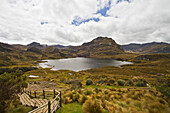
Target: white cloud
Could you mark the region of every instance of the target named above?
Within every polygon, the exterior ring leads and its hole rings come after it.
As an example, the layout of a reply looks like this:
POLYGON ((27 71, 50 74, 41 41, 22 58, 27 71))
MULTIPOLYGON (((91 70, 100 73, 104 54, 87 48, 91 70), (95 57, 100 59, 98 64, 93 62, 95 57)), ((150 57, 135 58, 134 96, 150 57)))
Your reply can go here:
POLYGON ((134 42, 138 42, 163 41, 170 42, 170 6, 169 8, 170 0, 131 0, 131 3, 125 2, 126 1, 116 4, 116 0, 112 0, 111 7, 107 14, 111 16, 107 17, 104 17, 99 14, 96 15, 97 10, 104 8, 108 3, 109 0, 59 0, 0 0, 0 41, 10 43, 19 43, 26 44, 35 41, 42 43, 52 44, 77 45, 89 41, 98 36, 109 36, 113 38, 117 42, 121 44, 125 44, 134 42), (84 23, 78 26, 75 26, 71 24, 75 16, 78 16, 84 19, 91 18, 100 18, 99 22, 92 21, 84 23), (48 24, 41 25, 41 22, 46 22, 47 20, 48 24))

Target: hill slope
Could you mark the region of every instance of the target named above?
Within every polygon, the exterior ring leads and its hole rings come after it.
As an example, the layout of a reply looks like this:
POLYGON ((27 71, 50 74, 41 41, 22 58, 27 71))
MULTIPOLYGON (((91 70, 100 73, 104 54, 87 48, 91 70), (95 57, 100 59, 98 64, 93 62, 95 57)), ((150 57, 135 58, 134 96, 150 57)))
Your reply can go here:
POLYGON ((113 55, 124 53, 124 51, 122 47, 115 42, 112 38, 102 37, 96 37, 98 38, 94 39, 90 42, 84 43, 80 46, 71 47, 71 50, 75 52, 76 54, 77 52, 77 56, 88 57, 103 58, 113 58, 113 55))
POLYGON ((158 53, 170 53, 170 44, 161 42, 151 42, 153 43, 138 44, 132 44, 126 45, 122 45, 123 49, 128 52, 133 52, 141 54, 145 54, 158 53))

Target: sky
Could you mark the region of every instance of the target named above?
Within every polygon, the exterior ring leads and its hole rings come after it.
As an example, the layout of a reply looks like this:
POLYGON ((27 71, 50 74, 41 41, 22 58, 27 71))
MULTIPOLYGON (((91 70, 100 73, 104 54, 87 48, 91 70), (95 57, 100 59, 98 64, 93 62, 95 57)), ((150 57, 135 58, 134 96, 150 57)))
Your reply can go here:
POLYGON ((154 41, 159 42, 166 42, 170 43, 170 0, 0 0, 0 42, 12 44, 27 44, 33 42, 38 42, 42 44, 80 45, 84 42, 88 42, 95 38, 99 36, 106 36, 111 38, 115 40, 118 44, 141 43, 145 43, 154 41))

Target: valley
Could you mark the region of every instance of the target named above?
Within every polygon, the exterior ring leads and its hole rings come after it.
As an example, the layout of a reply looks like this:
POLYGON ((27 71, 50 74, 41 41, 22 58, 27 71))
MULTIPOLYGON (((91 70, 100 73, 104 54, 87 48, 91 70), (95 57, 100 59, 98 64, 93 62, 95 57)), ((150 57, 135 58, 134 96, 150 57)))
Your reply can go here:
MULTIPOLYGON (((141 45, 136 44, 124 45, 120 45, 116 43, 113 39, 105 37, 97 37, 90 42, 84 43, 79 46, 70 46, 42 45, 38 43, 34 42, 30 44, 26 45, 13 45, 2 43, 0 43, 0 66, 1 77, 5 72, 9 73, 13 73, 17 70, 22 70, 24 76, 26 76, 27 90, 34 92, 34 91, 51 90, 55 89, 62 92, 62 102, 63 106, 56 112, 59 113, 69 112, 72 113, 79 113, 84 112, 88 109, 91 109, 91 106, 98 108, 98 113, 131 113, 129 112, 136 113, 167 113, 170 109, 170 47, 169 49, 170 44, 164 43, 152 43, 141 45), (135 64, 128 64, 119 66, 121 67, 108 66, 91 69, 77 71, 67 70, 61 70, 53 71, 50 67, 46 68, 42 68, 37 65, 43 61, 41 60, 50 59, 54 59, 75 58, 77 57, 91 58, 102 59, 114 59, 118 60, 123 61, 133 62, 135 64), (70 106, 74 108, 73 112, 69 110, 71 108, 67 106, 70 106), (39 77, 28 77, 31 75, 37 76, 39 77)), ((8 111, 15 108, 14 106, 21 107, 17 112, 22 112, 22 110, 29 111, 34 108, 21 106, 18 98, 10 104, 12 105, 7 107, 8 111)), ((34 96, 33 92, 31 96, 34 96)))

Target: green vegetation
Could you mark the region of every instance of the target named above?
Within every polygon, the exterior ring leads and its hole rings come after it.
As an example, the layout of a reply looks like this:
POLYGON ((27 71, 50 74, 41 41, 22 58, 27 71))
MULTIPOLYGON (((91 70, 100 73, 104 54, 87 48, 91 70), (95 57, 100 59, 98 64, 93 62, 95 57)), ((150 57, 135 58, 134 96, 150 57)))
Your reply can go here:
POLYGON ((90 79, 89 78, 86 82, 86 85, 92 85, 93 83, 94 82, 90 79))
MULTIPOLYGON (((170 62, 170 54, 155 54, 141 55, 129 53, 124 53, 120 45, 116 44, 113 40, 105 38, 98 38, 89 43, 85 43, 81 46, 75 47, 58 49, 54 47, 38 47, 25 46, 15 45, 11 45, 0 43, 0 105, 0 110, 3 112, 11 113, 28 112, 33 108, 22 106, 17 98, 16 94, 22 91, 24 87, 27 87, 27 82, 29 85, 28 89, 32 91, 32 92, 37 91, 38 96, 39 95, 38 91, 42 91, 44 89, 52 90, 55 88, 62 91, 62 100, 64 104, 62 108, 56 112, 67 113, 96 112, 107 112, 111 113, 118 112, 152 113, 163 112, 168 112, 170 109, 170 62), (128 65, 124 65, 120 67, 109 66, 95 69, 91 69, 77 72, 66 70, 53 71, 48 68, 44 69, 40 68, 35 68, 41 59, 51 59, 71 57, 75 57, 77 56, 81 56, 99 58, 111 58, 135 62, 135 64, 128 65), (40 77, 35 78, 31 78, 25 79, 30 75, 35 75, 40 77)), ((47 93, 48 95, 51 93, 47 93)))
POLYGON ((124 86, 125 82, 124 80, 119 79, 117 82, 119 86, 124 86))
POLYGON ((13 99, 12 102, 10 102, 8 106, 5 110, 6 113, 28 113, 31 109, 32 111, 32 107, 28 107, 20 104, 20 100, 17 98, 15 99, 13 99))
POLYGON ((125 51, 133 53, 132 52, 134 53, 143 54, 160 53, 170 53, 170 44, 162 42, 158 43, 160 42, 151 42, 153 43, 138 44, 134 44, 124 45, 122 46, 125 51))
POLYGON ((15 71, 17 72, 7 73, 5 73, 0 75, 0 111, 5 112, 5 110, 8 106, 11 100, 14 100, 12 99, 16 98, 16 94, 22 92, 20 91, 24 90, 22 89, 27 87, 26 79, 26 76, 23 76, 23 72, 19 70, 15 71))
POLYGON ((142 81, 140 81, 140 80, 136 82, 136 86, 141 87, 145 87, 146 85, 146 83, 142 81))
POLYGON ((83 113, 82 106, 80 104, 76 103, 71 103, 69 104, 64 104, 63 107, 58 110, 57 113, 83 113))
POLYGON ((83 105, 83 112, 86 113, 102 113, 103 111, 102 107, 101 107, 99 102, 96 101, 98 100, 92 100, 94 101, 90 100, 87 100, 83 105))
POLYGON ((132 80, 130 79, 128 79, 127 84, 128 85, 133 86, 134 84, 132 80))
POLYGON ((163 95, 159 92, 155 90, 151 89, 144 89, 140 88, 134 89, 122 88, 100 89, 99 88, 91 89, 86 88, 84 89, 74 90, 70 92, 71 91, 64 91, 62 97, 68 101, 64 103, 67 104, 73 103, 73 105, 77 102, 83 105, 83 112, 86 113, 94 113, 98 112, 102 113, 107 111, 110 112, 144 112, 148 112, 150 113, 151 111, 164 112, 168 112, 170 109, 167 102, 163 99, 162 98, 163 95), (74 101, 76 100, 73 98, 75 95, 80 95, 78 96, 77 97, 78 101, 74 101), (92 92, 87 94, 87 92, 92 92))

